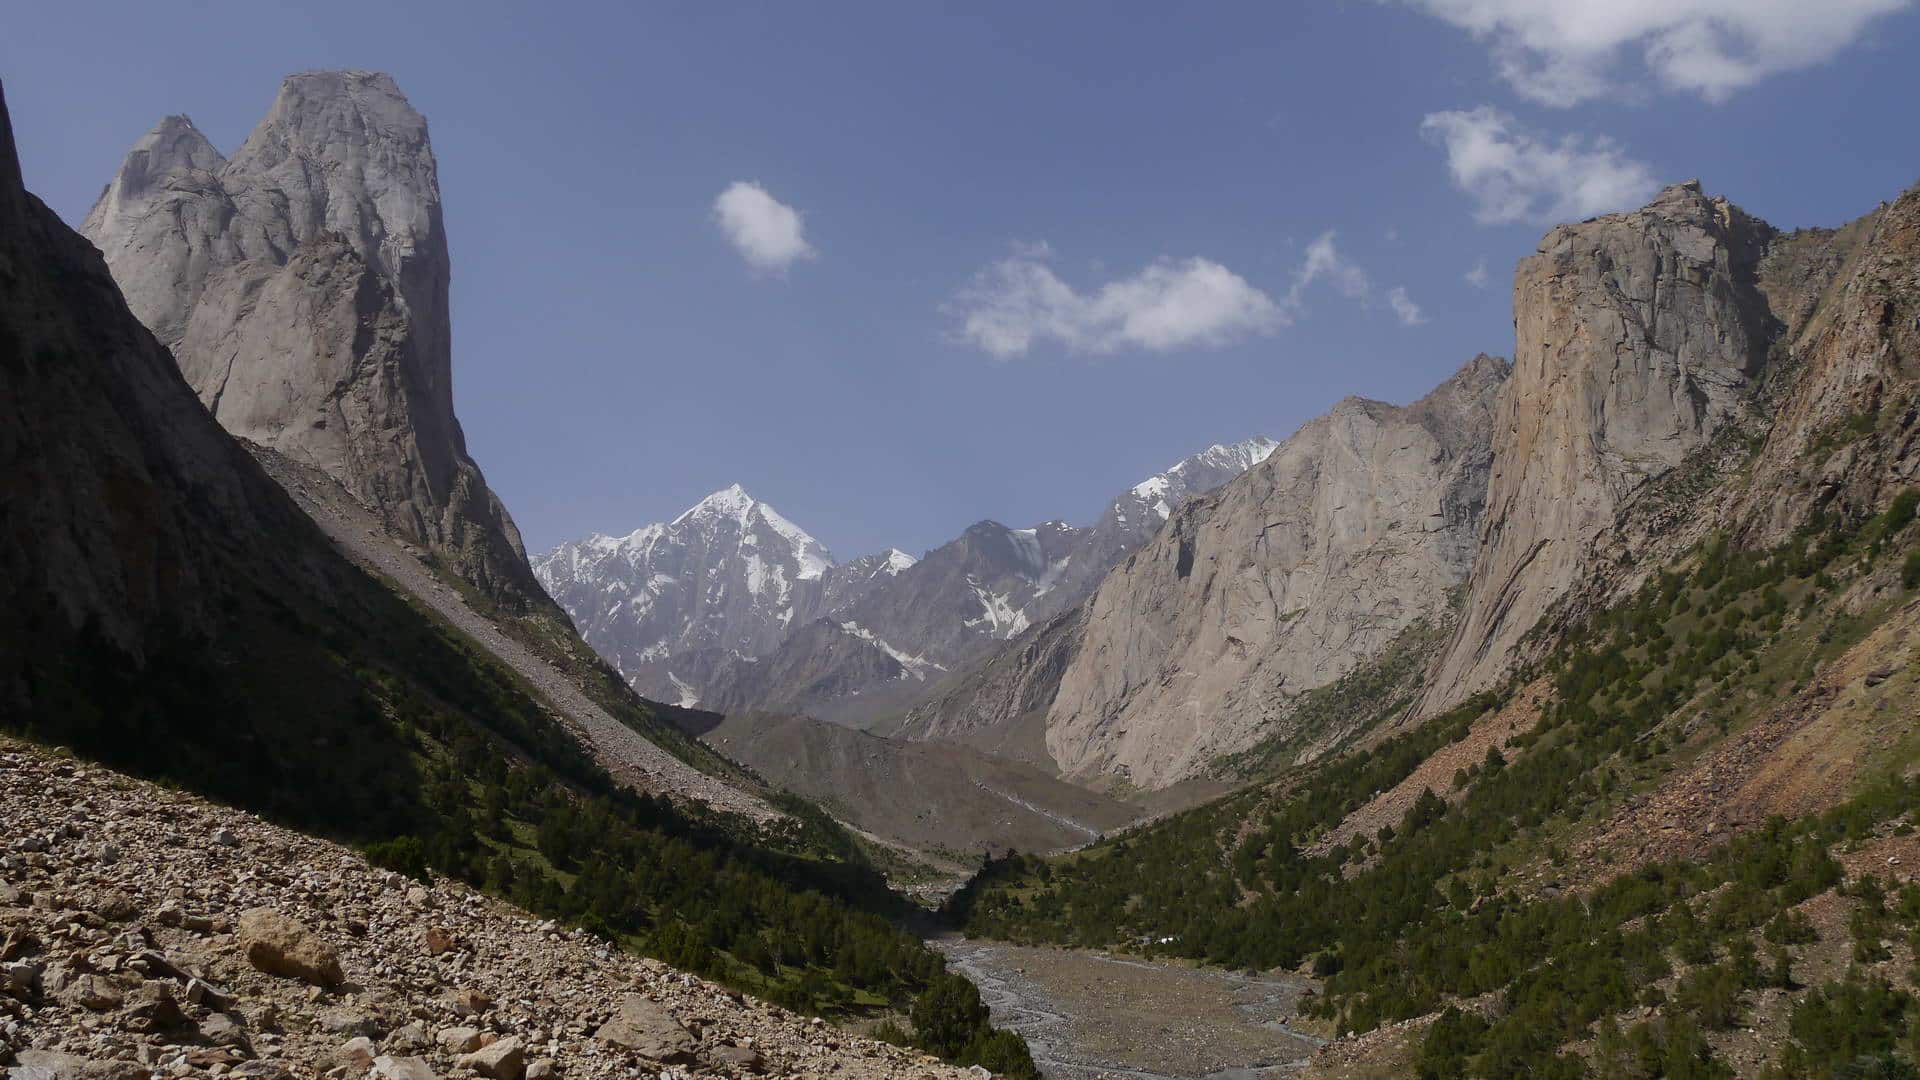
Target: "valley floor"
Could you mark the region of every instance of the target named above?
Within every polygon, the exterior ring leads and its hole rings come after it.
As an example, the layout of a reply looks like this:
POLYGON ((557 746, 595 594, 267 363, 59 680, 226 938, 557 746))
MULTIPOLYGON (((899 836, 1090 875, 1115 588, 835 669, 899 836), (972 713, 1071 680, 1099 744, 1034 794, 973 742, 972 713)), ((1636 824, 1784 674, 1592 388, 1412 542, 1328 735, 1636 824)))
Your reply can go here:
POLYGON ((927 1080, 967 1075, 913 1051, 861 1038, 642 959, 443 879, 426 885, 370 865, 355 852, 220 806, 8 739, 0 739, 0 1064, 31 1080, 88 1080, 220 1076, 273 1080, 376 1075, 387 1080, 479 1075, 498 1080, 765 1073, 776 1076, 927 1080), (288 955, 336 955, 342 981, 328 987, 264 972, 245 912, 267 909, 288 921, 274 948, 288 955))
POLYGON ((993 1012, 994 1023, 1026 1036, 1036 1062, 1051 1080, 1188 1080, 1255 1080, 1290 1075, 1303 1066, 1323 1040, 1296 1027, 1295 1009, 1303 993, 1312 989, 1312 980, 1289 976, 1251 975, 1082 951, 951 939, 934 942, 947 956, 951 967, 973 979, 993 1012))

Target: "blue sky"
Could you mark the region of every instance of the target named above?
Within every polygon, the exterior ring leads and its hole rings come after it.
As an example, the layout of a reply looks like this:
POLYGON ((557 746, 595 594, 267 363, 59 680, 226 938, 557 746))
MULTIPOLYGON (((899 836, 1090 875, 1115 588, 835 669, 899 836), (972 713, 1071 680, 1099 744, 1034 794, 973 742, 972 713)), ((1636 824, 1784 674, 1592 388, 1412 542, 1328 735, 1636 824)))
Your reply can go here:
POLYGON ((431 123, 454 259, 455 395, 470 447, 534 547, 669 517, 707 492, 738 481, 844 556, 896 545, 918 553, 975 521, 1089 520, 1113 492, 1211 442, 1290 431, 1346 394, 1410 401, 1478 351, 1511 353, 1510 273, 1551 221, 1641 200, 1653 184, 1694 177, 1779 226, 1841 223, 1919 180, 1920 21, 1908 0, 1566 0, 1148 4, 366 5, 33 4, 9 11, 0 60, 30 186, 76 224, 130 145, 165 113, 183 112, 230 152, 265 111, 284 73, 323 66, 389 70, 431 123))

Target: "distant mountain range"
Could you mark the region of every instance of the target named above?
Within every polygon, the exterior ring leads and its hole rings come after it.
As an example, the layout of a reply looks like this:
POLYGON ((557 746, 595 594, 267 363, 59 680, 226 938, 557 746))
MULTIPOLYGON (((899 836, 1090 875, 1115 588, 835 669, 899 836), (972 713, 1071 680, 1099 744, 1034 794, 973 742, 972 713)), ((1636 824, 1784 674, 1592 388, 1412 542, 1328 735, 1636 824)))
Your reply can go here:
POLYGON ((983 520, 919 560, 895 548, 838 564, 820 541, 736 484, 713 494, 668 523, 647 525, 622 537, 595 534, 534 558, 534 573, 594 647, 644 696, 724 711, 787 711, 852 721, 920 700, 933 681, 1084 599, 1115 564, 1150 538, 1182 503, 1231 480, 1270 455, 1278 443, 1264 437, 1211 447, 1120 493, 1092 526, 1078 527, 1054 519, 1022 530, 983 520))

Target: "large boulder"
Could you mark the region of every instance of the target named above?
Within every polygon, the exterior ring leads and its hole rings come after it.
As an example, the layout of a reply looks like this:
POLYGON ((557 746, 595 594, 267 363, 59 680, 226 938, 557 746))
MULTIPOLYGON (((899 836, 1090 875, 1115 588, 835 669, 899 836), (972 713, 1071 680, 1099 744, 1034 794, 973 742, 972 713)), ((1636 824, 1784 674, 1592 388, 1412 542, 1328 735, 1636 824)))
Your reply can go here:
POLYGON ((237 939, 249 962, 259 970, 283 977, 296 978, 330 989, 339 987, 345 980, 337 951, 333 947, 295 920, 270 908, 252 908, 242 913, 237 931, 237 939))
POLYGON ((622 1000, 618 1013, 597 1030, 595 1037, 604 1042, 631 1050, 653 1061, 664 1063, 681 1063, 693 1060, 697 1041, 693 1034, 661 1006, 639 995, 628 995, 622 1000))
POLYGON ((493 1080, 521 1080, 526 1062, 523 1043, 516 1037, 507 1037, 491 1043, 459 1059, 460 1065, 493 1080))

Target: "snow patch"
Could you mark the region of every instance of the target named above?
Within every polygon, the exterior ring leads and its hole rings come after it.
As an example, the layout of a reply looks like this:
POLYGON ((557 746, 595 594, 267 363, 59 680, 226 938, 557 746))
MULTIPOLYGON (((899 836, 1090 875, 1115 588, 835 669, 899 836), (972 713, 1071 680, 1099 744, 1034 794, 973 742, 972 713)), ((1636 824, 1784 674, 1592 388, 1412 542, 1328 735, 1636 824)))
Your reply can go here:
POLYGON ((984 632, 995 638, 1009 639, 1025 630, 1030 623, 1024 610, 1014 607, 1008 595, 989 592, 971 578, 967 582, 984 609, 980 618, 965 620, 964 625, 970 628, 984 627, 984 632))
POLYGON ((675 703, 678 707, 687 708, 696 705, 699 700, 697 692, 693 687, 678 678, 669 670, 666 675, 680 697, 675 703))
POLYGON ((910 677, 917 680, 925 680, 927 670, 946 671, 945 667, 922 656, 908 654, 892 646, 856 622, 838 623, 842 631, 873 645, 900 664, 904 668, 901 678, 910 677))

